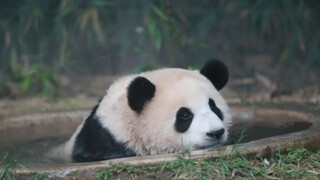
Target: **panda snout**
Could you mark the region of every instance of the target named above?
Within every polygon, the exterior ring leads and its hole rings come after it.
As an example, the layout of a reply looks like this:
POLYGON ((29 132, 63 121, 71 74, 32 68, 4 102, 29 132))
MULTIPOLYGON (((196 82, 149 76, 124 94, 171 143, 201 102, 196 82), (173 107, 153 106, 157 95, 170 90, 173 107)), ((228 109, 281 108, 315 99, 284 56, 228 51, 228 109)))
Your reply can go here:
POLYGON ((226 129, 222 128, 216 131, 211 131, 205 134, 209 137, 212 138, 214 138, 219 139, 225 132, 225 130, 226 129))

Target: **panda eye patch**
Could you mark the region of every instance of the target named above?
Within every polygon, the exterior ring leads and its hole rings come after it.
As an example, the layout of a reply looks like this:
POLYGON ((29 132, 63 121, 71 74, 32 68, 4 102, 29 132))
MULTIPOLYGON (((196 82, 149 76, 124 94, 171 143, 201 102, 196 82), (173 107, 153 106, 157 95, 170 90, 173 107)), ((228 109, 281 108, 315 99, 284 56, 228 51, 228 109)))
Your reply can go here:
POLYGON ((184 120, 189 120, 193 118, 193 114, 190 112, 191 111, 186 108, 183 108, 179 113, 181 119, 184 120))
POLYGON ((181 107, 177 112, 176 116, 175 127, 176 131, 182 133, 188 130, 189 127, 191 123, 194 116, 192 112, 187 108, 183 107, 181 107))
POLYGON ((214 101, 210 98, 208 103, 209 105, 211 110, 222 120, 223 120, 223 115, 221 111, 216 105, 214 101))

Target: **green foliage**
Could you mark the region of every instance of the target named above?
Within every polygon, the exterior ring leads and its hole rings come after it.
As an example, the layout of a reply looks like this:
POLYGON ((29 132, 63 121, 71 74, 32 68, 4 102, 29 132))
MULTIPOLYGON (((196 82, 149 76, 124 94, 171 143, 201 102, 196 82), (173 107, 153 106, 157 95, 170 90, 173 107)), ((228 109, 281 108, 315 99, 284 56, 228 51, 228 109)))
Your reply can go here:
POLYGON ((156 22, 152 19, 150 19, 148 24, 148 28, 150 35, 153 39, 155 48, 157 51, 160 51, 162 43, 162 39, 161 35, 162 36, 159 30, 156 25, 156 22))
POLYGON ((106 180, 115 178, 114 177, 114 176, 118 171, 119 170, 118 165, 111 163, 109 163, 109 168, 107 170, 103 170, 97 174, 96 178, 106 180))
POLYGON ((105 170, 103 170, 97 174, 96 178, 105 180, 112 179, 113 179, 114 175, 112 171, 108 170, 109 171, 105 170))
POLYGON ((290 149, 274 154, 268 159, 259 158, 257 159, 250 159, 240 155, 238 151, 234 151, 228 155, 224 155, 222 151, 221 157, 216 158, 192 160, 192 159, 180 157, 177 160, 155 164, 143 164, 136 166, 125 164, 111 164, 109 168, 98 173, 97 178, 104 179, 114 179, 121 173, 133 174, 137 177, 144 175, 147 177, 162 179, 172 178, 175 179, 241 179, 246 178, 253 179, 268 178, 266 179, 285 178, 304 178, 311 179, 319 177, 320 173, 319 169, 320 155, 320 151, 315 152, 311 152, 304 148, 294 150, 290 149))
POLYGON ((14 172, 14 168, 19 167, 24 167, 16 160, 9 160, 8 158, 8 154, 4 154, 1 158, 0 161, 0 179, 6 179, 8 180, 15 179, 14 176, 15 176, 14 172))
POLYGON ((39 65, 34 65, 29 68, 29 70, 21 79, 22 90, 25 91, 29 91, 36 90, 40 92, 43 96, 47 97, 51 97, 54 95, 58 95, 60 92, 60 84, 57 76, 53 69, 49 69, 39 65))
POLYGON ((136 67, 134 71, 135 71, 135 73, 147 72, 148 71, 154 70, 154 67, 150 65, 146 64, 147 65, 140 65, 136 67))
POLYGON ((60 95, 61 87, 59 79, 57 75, 58 72, 54 68, 50 69, 46 67, 39 64, 33 64, 24 74, 23 67, 19 65, 14 65, 17 67, 12 68, 10 76, 6 79, 0 76, 0 98, 11 94, 12 89, 10 88, 9 83, 10 83, 16 86, 14 88, 21 90, 25 93, 39 93, 43 96, 49 98, 60 95))
MULTIPOLYGON (((134 65, 141 63, 156 66, 161 65, 184 66, 188 64, 202 64, 198 59, 205 60, 209 57, 217 56, 218 52, 213 52, 211 47, 216 41, 215 34, 235 34, 232 41, 220 43, 223 50, 231 51, 230 47, 241 49, 237 46, 238 36, 242 39, 254 38, 270 44, 270 49, 274 48, 274 56, 279 61, 275 64, 285 66, 299 60, 304 65, 304 69, 301 74, 305 75, 311 70, 318 72, 320 53, 320 40, 319 36, 320 24, 319 2, 315 0, 306 1, 290 0, 257 0, 203 1, 199 2, 191 1, 157 1, 143 0, 139 1, 115 0, 58 0, 54 1, 48 0, 37 1, 21 0, 14 0, 10 1, 0 1, 0 71, 2 75, 0 83, 0 95, 8 94, 8 81, 14 81, 22 77, 33 65, 45 67, 59 66, 59 72, 70 73, 86 73, 90 72, 99 73, 108 73, 104 67, 110 67, 111 71, 131 70, 135 67, 125 66, 129 60, 134 65), (238 28, 229 27, 234 24, 238 28), (196 57, 197 61, 192 60, 196 57)), ((52 79, 42 73, 43 79, 39 80, 42 94, 51 94, 49 86, 56 86, 52 79)), ((262 52, 255 43, 244 48, 249 50, 262 52)), ((25 80, 24 90, 28 87, 32 80, 25 80)), ((266 50, 262 53, 271 53, 266 50)))
POLYGON ((230 11, 235 11, 237 12, 242 11, 245 16, 244 20, 248 22, 247 24, 249 32, 260 34, 263 38, 272 40, 278 44, 284 44, 284 48, 280 54, 278 64, 286 66, 285 65, 291 62, 293 57, 299 56, 304 59, 305 69, 308 70, 312 65, 319 64, 315 62, 315 58, 319 59, 319 48, 320 38, 315 38, 315 34, 318 34, 320 27, 320 21, 319 23, 320 13, 316 9, 320 5, 318 1, 311 1, 281 0, 277 1, 261 0, 258 1, 246 0, 241 1, 233 1, 228 4, 227 9, 230 11), (305 54, 305 56, 301 56, 301 55, 305 54))
POLYGON ((271 168, 273 172, 283 176, 289 176, 295 178, 307 177, 317 172, 319 176, 319 172, 315 171, 315 172, 306 170, 306 167, 310 167, 314 169, 319 169, 320 155, 320 151, 313 153, 309 151, 305 148, 301 148, 294 150, 293 151, 290 147, 284 151, 281 151, 275 154, 270 160, 271 163, 277 164, 278 165, 271 168))
MULTIPOLYGON (((0 162, 0 180, 11 180, 20 179, 16 173, 15 175, 15 168, 27 168, 20 164, 18 160, 14 159, 13 160, 11 156, 10 159, 8 154, 5 154, 1 157, 0 162)), ((33 173, 30 175, 25 176, 21 179, 40 180, 51 180, 56 179, 53 177, 48 177, 50 176, 46 173, 44 173, 38 172, 33 170, 33 173)))
POLYGON ((48 177, 50 176, 46 173, 40 173, 35 171, 31 176, 26 179, 35 180, 52 180, 56 178, 48 177))
POLYGON ((187 69, 192 70, 200 70, 201 69, 203 65, 201 65, 197 64, 197 65, 188 66, 187 69))

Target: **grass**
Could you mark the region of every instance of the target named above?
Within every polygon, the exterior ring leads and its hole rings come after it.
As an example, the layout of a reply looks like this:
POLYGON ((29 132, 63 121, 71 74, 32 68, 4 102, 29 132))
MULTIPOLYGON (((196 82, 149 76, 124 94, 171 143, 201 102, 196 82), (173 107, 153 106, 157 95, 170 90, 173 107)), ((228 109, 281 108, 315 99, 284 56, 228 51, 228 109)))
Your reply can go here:
POLYGON ((26 177, 26 179, 35 180, 51 180, 55 179, 55 177, 51 177, 46 173, 40 173, 35 171, 31 176, 26 177))
POLYGON ((176 160, 171 162, 165 162, 153 165, 141 164, 138 166, 123 164, 110 164, 110 167, 98 173, 96 177, 100 179, 117 179, 123 177, 137 177, 141 178, 172 179, 244 179, 259 179, 263 178, 272 179, 284 178, 293 179, 320 179, 320 150, 312 152, 304 148, 293 150, 289 148, 274 154, 268 158, 263 158, 259 157, 253 158, 246 158, 235 151, 229 155, 223 156, 217 158, 201 159, 194 160, 187 158, 180 157, 176 160))
MULTIPOLYGON (((243 156, 236 150, 226 156, 222 150, 219 158, 194 159, 179 157, 174 161, 158 163, 159 164, 148 164, 142 163, 136 166, 127 164, 116 164, 110 163, 109 167, 97 173, 95 178, 104 180, 113 179, 144 179, 148 178, 157 179, 265 179, 276 179, 280 178, 291 179, 320 179, 320 150, 315 151, 311 151, 305 148, 294 149, 288 148, 274 154, 267 158, 257 157, 247 157, 243 156)), ((32 175, 19 177, 15 173, 14 167, 25 167, 16 160, 9 160, 7 154, 0 159, 0 180, 4 179, 8 180, 20 178, 26 179, 39 180, 55 179, 54 177, 50 177, 48 174, 35 171, 32 175)), ((73 177, 79 177, 76 173, 73 177)))
POLYGON ((11 180, 14 175, 14 168, 19 167, 19 166, 22 167, 22 165, 16 160, 8 160, 8 154, 4 154, 1 159, 0 162, 0 179, 3 180, 1 179, 6 179, 11 180))
MULTIPOLYGON (((0 180, 13 180, 17 179, 18 176, 17 175, 15 172, 15 168, 26 168, 21 164, 20 164, 18 160, 14 159, 10 159, 8 154, 4 154, 0 160, 0 180)), ((33 174, 28 176, 22 177, 21 177, 22 179, 33 180, 45 180, 54 179, 54 177, 51 178, 47 173, 43 173, 33 170, 33 174)))

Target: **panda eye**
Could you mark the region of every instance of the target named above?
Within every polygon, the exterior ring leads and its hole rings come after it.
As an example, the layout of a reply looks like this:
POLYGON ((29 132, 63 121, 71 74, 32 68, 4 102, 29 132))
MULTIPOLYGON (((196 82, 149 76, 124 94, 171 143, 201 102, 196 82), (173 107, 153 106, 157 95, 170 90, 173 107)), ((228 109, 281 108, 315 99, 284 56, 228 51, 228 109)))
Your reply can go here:
POLYGON ((193 118, 193 115, 189 109, 185 108, 181 108, 178 113, 178 117, 179 116, 181 120, 187 120, 185 121, 190 120, 193 118))
POLYGON ((185 107, 181 107, 177 112, 176 114, 176 118, 174 126, 176 131, 180 133, 182 133, 186 132, 189 128, 191 124, 192 120, 194 116, 190 109, 189 109, 185 107))
POLYGON ((184 112, 181 116, 182 119, 187 120, 191 119, 192 118, 192 114, 188 112, 184 112))

